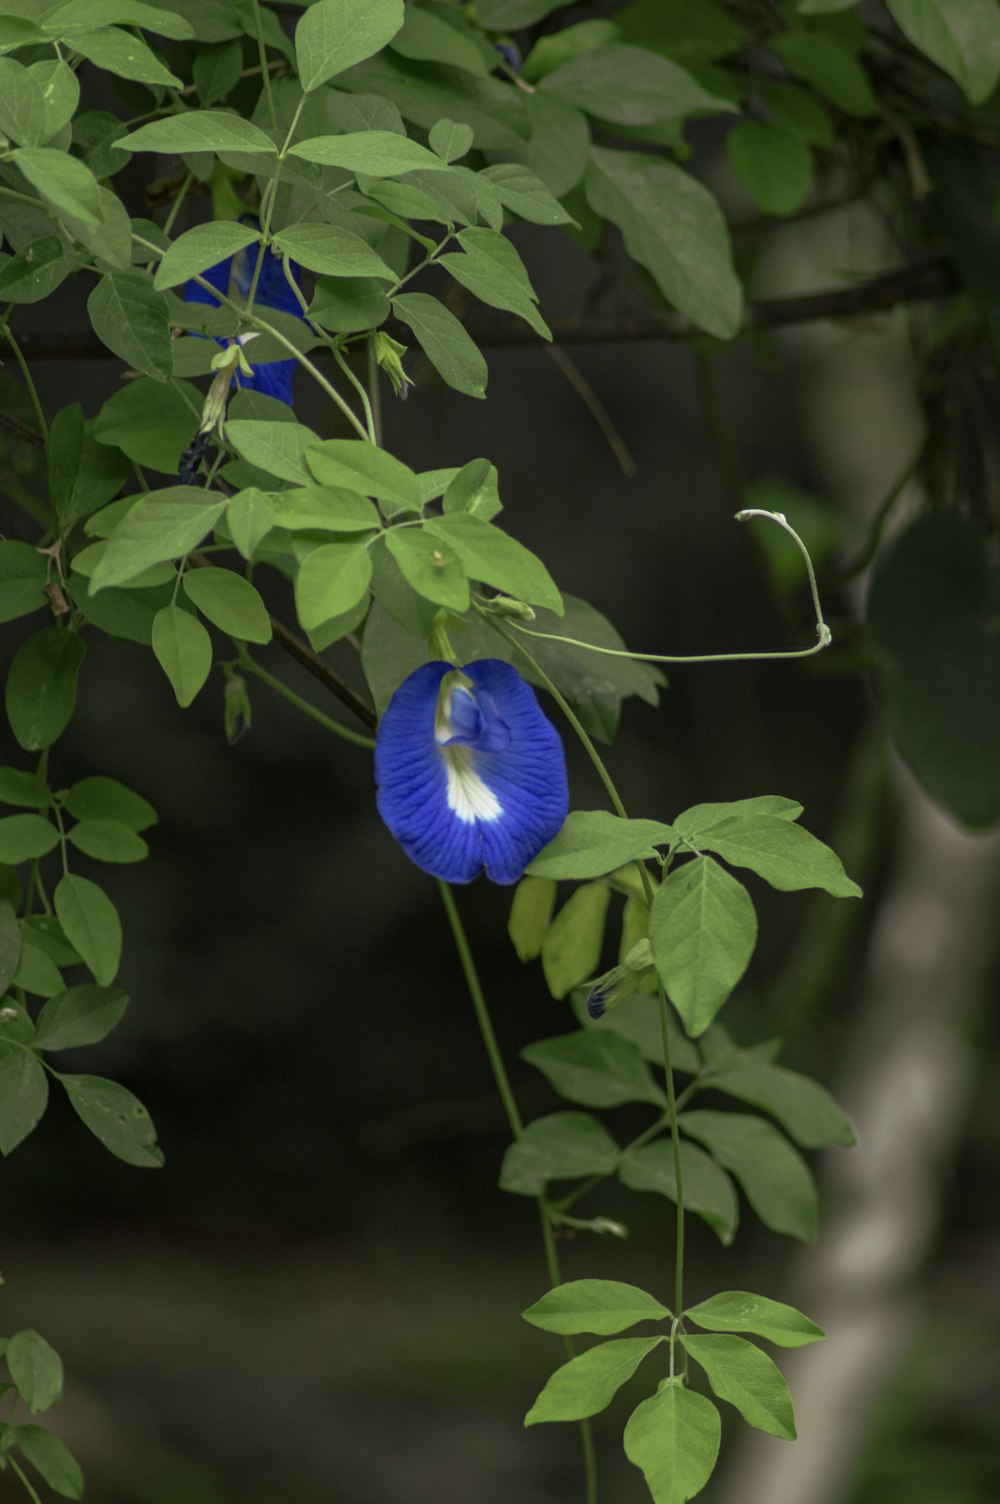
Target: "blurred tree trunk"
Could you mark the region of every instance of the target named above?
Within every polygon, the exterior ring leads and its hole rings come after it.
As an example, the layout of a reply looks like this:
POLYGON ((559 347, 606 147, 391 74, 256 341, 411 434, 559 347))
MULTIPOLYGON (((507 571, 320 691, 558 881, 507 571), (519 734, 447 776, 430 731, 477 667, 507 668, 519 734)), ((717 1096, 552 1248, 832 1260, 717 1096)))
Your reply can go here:
POLYGON ((997 915, 1000 897, 1000 836, 975 837, 957 829, 901 767, 894 777, 900 824, 897 861, 873 928, 863 984, 866 995, 836 1093, 857 1126, 858 1148, 829 1155, 823 1168, 824 1207, 830 1208, 819 1246, 801 1256, 789 1297, 830 1333, 825 1342, 781 1358, 795 1399, 800 1440, 793 1446, 753 1431, 733 1451, 718 1496, 721 1504, 836 1504, 847 1497, 878 1400, 904 1360, 922 1310, 910 1282, 936 1234, 950 1167, 967 1117, 972 1089, 970 1025, 986 1001, 998 951, 997 915))

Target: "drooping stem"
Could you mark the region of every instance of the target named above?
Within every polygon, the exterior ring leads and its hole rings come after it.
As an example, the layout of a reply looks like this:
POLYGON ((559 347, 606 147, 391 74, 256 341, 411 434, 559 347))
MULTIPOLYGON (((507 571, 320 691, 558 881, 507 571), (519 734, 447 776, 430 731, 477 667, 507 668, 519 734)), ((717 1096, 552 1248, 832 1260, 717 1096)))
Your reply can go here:
POLYGON ((7 1458, 12 1470, 21 1483, 33 1504, 42 1504, 40 1497, 34 1488, 29 1479, 14 1457, 8 1453, 7 1458))
MULTIPOLYGON (((663 1051, 663 1060, 676 1187, 677 1222, 676 1229, 674 1282, 675 1316, 683 1311, 684 1223, 684 1198, 678 1117, 669 1038, 667 999, 662 983, 657 975, 657 982, 663 1051)), ((625 807, 616 787, 596 747, 565 697, 535 658, 494 614, 480 612, 496 632, 520 653, 535 675, 551 694, 580 741, 600 778, 616 813, 623 818, 627 818, 625 807)), ((638 860, 635 864, 641 880, 647 905, 651 905, 653 897, 652 886, 644 863, 638 860)))
POLYGON ((35 384, 19 343, 9 328, 8 321, 11 310, 9 310, 0 327, 3 335, 10 347, 21 372, 35 416, 47 450, 49 437, 48 428, 35 384))
MULTIPOLYGON (((450 886, 438 878, 437 883, 497 1087, 515 1142, 523 1136, 523 1122, 516 1103, 496 1037, 472 952, 450 886)), ((544 1195, 537 1199, 548 1274, 552 1287, 559 1285, 562 1280, 554 1232, 544 1195)), ((587 1419, 579 1423, 585 1475, 586 1504, 598 1504, 596 1459, 591 1425, 587 1419)), ((574 1357, 576 1349, 571 1338, 566 1337, 563 1344, 569 1358, 574 1357)))
POLYGON ((325 729, 354 744, 371 750, 375 744, 373 739, 339 723, 311 704, 250 657, 245 649, 240 651, 237 661, 241 669, 257 678, 325 729))

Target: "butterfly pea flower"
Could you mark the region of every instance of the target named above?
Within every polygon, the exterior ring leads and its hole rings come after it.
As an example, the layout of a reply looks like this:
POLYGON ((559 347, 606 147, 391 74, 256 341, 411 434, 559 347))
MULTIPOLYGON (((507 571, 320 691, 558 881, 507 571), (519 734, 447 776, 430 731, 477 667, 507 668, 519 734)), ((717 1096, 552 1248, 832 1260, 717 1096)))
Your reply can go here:
POLYGON ((569 808, 565 755, 560 737, 543 712, 534 691, 508 662, 485 658, 456 669, 445 661, 431 661, 410 674, 394 693, 378 727, 375 752, 378 809, 387 826, 417 866, 448 883, 468 883, 483 872, 496 884, 516 883, 531 860, 560 830, 569 808))
MULTIPOLYGON (((184 301, 220 306, 220 294, 227 295, 231 280, 245 298, 249 293, 261 248, 256 242, 246 250, 207 269, 200 274, 203 281, 210 283, 213 291, 192 278, 185 286, 184 301)), ((256 363, 249 372, 236 361, 231 378, 239 388, 260 392, 292 405, 292 380, 298 363, 295 358, 256 363)), ((281 260, 265 248, 254 301, 255 307, 274 310, 303 318, 302 307, 285 273, 281 260)), ((299 287, 299 267, 290 262, 288 271, 299 287)), ((220 338, 216 342, 224 346, 228 343, 220 338)))

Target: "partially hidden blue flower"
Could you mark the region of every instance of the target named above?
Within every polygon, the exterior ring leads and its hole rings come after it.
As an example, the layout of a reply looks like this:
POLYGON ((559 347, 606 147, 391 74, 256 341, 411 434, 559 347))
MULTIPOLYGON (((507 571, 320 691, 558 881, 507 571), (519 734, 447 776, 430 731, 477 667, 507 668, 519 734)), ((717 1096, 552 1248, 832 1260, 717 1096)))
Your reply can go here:
POLYGON ((504 661, 484 658, 457 670, 444 661, 432 661, 409 675, 394 693, 378 727, 375 754, 378 811, 411 860, 428 873, 451 883, 468 883, 483 872, 497 884, 514 884, 537 853, 559 832, 568 811, 568 788, 564 753, 560 737, 541 709, 533 689, 504 661))
MULTIPOLYGON (((303 318, 302 308, 286 276, 280 259, 266 248, 255 295, 255 306, 278 311, 303 318)), ((236 368, 232 379, 238 387, 263 393, 287 404, 292 405, 292 381, 298 362, 292 358, 253 364, 250 377, 236 368)), ((261 246, 255 243, 246 250, 207 269, 199 275, 220 294, 227 294, 231 279, 244 297, 248 295, 261 246)), ((220 306, 220 298, 192 279, 185 286, 184 301, 220 306)), ((299 267, 290 262, 290 274, 299 286, 299 267)), ((224 346, 227 341, 217 338, 216 343, 224 346)))

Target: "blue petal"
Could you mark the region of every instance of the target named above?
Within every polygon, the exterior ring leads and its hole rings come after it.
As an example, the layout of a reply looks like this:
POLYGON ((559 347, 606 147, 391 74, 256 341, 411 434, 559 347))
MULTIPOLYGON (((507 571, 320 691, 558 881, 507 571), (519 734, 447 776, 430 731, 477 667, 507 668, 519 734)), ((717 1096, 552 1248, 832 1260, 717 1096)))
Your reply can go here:
MULTIPOLYGON (((302 318, 302 308, 286 276, 281 259, 266 249, 255 295, 255 303, 302 318)), ((236 259, 234 275, 238 286, 244 296, 248 295, 259 253, 259 245, 255 243, 236 259)), ((289 261, 288 266, 296 285, 300 285, 300 268, 296 263, 289 261)))
MULTIPOLYGON (((275 398, 292 406, 292 382, 298 363, 295 359, 258 363, 252 367, 253 374, 249 378, 238 371, 234 377, 234 383, 242 389, 256 391, 275 398)), ((252 357, 252 345, 248 350, 248 355, 252 357)))
MULTIPOLYGON (((199 273, 202 279, 211 283, 220 294, 227 294, 231 274, 232 256, 199 273)), ((221 307, 219 298, 203 287, 196 280, 191 279, 186 283, 184 293, 184 302, 199 302, 221 307)))
POLYGON ((562 826, 569 806, 564 753, 559 736, 541 710, 534 692, 511 665, 499 660, 479 660, 461 669, 472 690, 453 689, 447 727, 442 736, 438 715, 442 684, 452 667, 444 662, 431 662, 411 674, 396 691, 379 725, 375 755, 378 809, 390 830, 417 866, 448 882, 465 883, 484 872, 497 884, 517 882, 529 862, 562 826))

